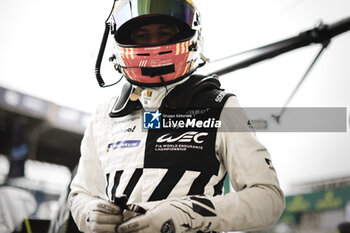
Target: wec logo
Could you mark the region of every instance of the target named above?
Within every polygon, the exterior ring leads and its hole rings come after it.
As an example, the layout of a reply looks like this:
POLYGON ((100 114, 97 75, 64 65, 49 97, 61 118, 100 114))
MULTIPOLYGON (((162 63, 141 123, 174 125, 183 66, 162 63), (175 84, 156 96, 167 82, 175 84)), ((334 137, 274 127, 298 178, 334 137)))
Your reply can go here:
POLYGON ((205 137, 209 134, 205 132, 199 132, 191 131, 182 134, 179 136, 173 138, 169 133, 163 135, 157 139, 157 142, 160 143, 166 142, 170 143, 175 142, 191 142, 192 140, 196 143, 199 144, 203 143, 204 140, 201 140, 201 138, 205 137))

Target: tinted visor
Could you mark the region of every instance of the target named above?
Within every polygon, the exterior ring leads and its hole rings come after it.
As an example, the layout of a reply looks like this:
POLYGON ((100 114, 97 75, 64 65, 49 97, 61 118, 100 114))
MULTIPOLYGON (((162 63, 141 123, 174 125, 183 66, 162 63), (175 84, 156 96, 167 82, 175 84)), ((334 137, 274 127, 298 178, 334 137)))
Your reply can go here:
POLYGON ((130 20, 137 17, 145 15, 165 15, 174 17, 182 21, 188 25, 191 29, 195 20, 195 9, 193 5, 190 0, 130 0, 128 1, 119 1, 122 3, 117 3, 113 12, 112 16, 116 24, 116 30, 120 27, 125 23, 130 20))
POLYGON ((121 46, 127 47, 130 46, 149 46, 166 44, 178 42, 182 42, 191 39, 195 34, 195 30, 192 30, 187 24, 180 20, 176 18, 165 15, 148 15, 146 16, 140 16, 136 18, 130 20, 122 25, 117 31, 114 36, 117 43, 121 46), (155 26, 159 32, 149 32, 149 30, 141 27, 149 24, 160 24, 163 26, 155 26), (153 38, 152 42, 147 40, 151 38, 145 39, 150 36, 154 33, 157 33, 159 37, 155 39, 153 34, 153 38), (135 35, 139 34, 134 32, 141 31, 141 41, 136 39, 135 35), (167 38, 167 34, 173 34, 168 31, 171 28, 175 30, 170 30, 171 31, 175 32, 171 37, 167 38), (164 27, 169 29, 167 31, 164 27))

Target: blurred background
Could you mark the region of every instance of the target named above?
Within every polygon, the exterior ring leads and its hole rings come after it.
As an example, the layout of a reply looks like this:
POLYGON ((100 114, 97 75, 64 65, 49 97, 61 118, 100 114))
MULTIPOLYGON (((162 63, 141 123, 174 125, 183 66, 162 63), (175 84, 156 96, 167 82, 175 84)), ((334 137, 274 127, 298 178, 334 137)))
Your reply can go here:
MULTIPOLYGON (((57 232, 69 217, 64 205, 68 185, 79 158, 79 146, 85 128, 97 104, 110 95, 118 95, 122 84, 103 89, 99 87, 94 75, 94 67, 106 19, 114 1, 78 0, 71 1, 33 0, 0 0, 0 232, 28 232, 28 220, 33 228, 39 226, 35 232, 57 232)), ((336 232, 338 223, 350 221, 350 149, 349 116, 346 112, 345 132, 284 132, 258 131, 257 136, 270 152, 287 200, 287 207, 279 222, 266 232, 336 232)), ((236 0, 200 1, 196 3, 202 15, 204 42, 204 55, 213 61, 197 73, 207 74, 218 68, 224 62, 215 60, 298 35, 299 33, 313 28, 321 22, 331 24, 350 16, 350 2, 346 0, 264 0, 236 0)), ((321 47, 317 44, 298 49, 219 77, 226 91, 235 93, 242 107, 283 107, 321 47)), ((289 103, 287 107, 320 107, 324 108, 341 107, 347 109, 350 105, 350 62, 350 31, 333 38, 289 103)), ((110 82, 120 78, 108 61, 109 53, 107 49, 102 69, 103 78, 110 82)), ((288 109, 278 123, 270 115, 265 120, 268 128, 280 128, 288 115, 288 109)), ((225 61, 231 63, 231 58, 225 61)))

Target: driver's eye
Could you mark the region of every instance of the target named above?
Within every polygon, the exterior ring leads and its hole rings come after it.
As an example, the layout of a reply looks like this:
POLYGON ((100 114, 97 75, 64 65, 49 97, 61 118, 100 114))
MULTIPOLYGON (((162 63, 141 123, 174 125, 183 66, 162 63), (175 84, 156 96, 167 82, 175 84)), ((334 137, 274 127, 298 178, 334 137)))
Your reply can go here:
POLYGON ((133 41, 137 44, 147 45, 151 45, 156 44, 168 42, 177 32, 176 28, 175 27, 171 25, 157 24, 153 24, 149 25, 146 25, 139 28, 134 31, 131 36, 133 41))
POLYGON ((137 33, 134 35, 134 39, 135 41, 140 40, 144 40, 148 38, 149 38, 149 34, 145 33, 137 33))

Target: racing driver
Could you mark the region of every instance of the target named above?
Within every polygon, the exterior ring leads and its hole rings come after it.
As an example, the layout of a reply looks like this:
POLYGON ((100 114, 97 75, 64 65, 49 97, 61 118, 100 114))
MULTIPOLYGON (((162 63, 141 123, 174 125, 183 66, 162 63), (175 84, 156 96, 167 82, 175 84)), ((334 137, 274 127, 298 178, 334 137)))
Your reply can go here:
POLYGON ((216 76, 204 76, 193 72, 203 64, 201 52, 202 44, 201 24, 199 12, 191 0, 118 0, 115 4, 110 16, 114 47, 112 60, 116 69, 125 77, 126 81, 119 96, 111 99, 99 106, 85 133, 81 146, 81 156, 76 175, 71 184, 71 191, 68 198, 72 215, 79 229, 84 232, 134 232, 138 233, 157 232, 165 233, 196 232, 248 231, 264 229, 275 223, 279 218, 285 206, 285 200, 267 149, 258 141, 246 115, 239 106, 236 97, 222 89, 216 76), (222 195, 223 183, 227 176, 234 191, 222 195))

